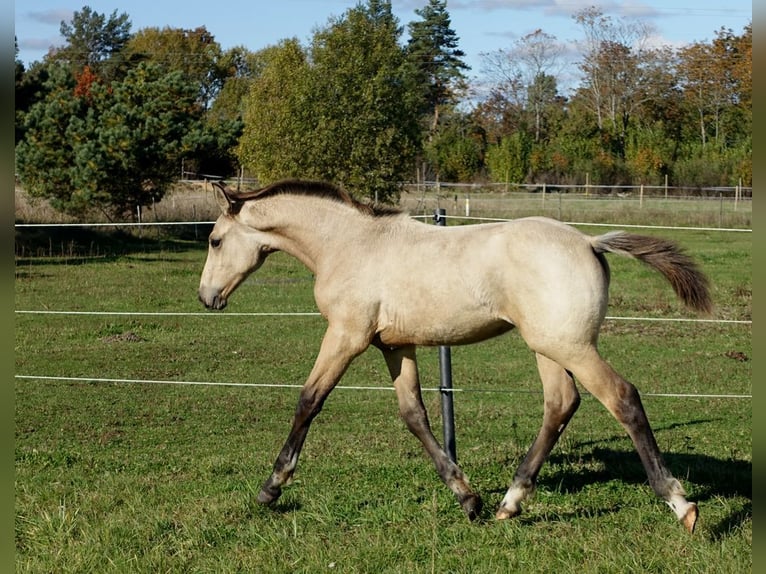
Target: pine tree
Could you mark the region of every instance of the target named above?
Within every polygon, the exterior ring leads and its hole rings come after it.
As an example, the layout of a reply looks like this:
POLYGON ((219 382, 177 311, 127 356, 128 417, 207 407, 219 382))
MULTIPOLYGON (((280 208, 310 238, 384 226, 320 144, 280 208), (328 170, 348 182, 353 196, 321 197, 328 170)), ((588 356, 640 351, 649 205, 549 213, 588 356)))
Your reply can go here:
POLYGON ((438 126, 441 107, 455 103, 459 91, 464 85, 465 79, 463 72, 471 69, 463 62, 464 52, 458 49, 459 38, 451 27, 451 22, 446 5, 446 0, 429 0, 428 5, 414 12, 423 20, 412 22, 408 25, 410 36, 407 47, 408 60, 417 71, 417 75, 423 90, 424 113, 431 116, 431 131, 435 131, 438 126))
POLYGON ((160 200, 176 177, 180 158, 197 142, 189 141, 200 121, 201 109, 195 105, 196 85, 185 80, 179 71, 166 74, 155 64, 145 61, 127 72, 125 80, 108 82, 88 69, 75 79, 65 64, 53 65, 45 87, 46 97, 33 105, 24 118, 25 137, 16 147, 16 171, 25 190, 32 196, 48 198, 56 208, 78 216, 96 208, 117 217, 134 214, 136 207, 150 205, 160 200))
POLYGON ((121 54, 131 35, 131 23, 126 12, 118 15, 116 10, 108 17, 93 10, 85 5, 82 10, 75 12, 70 22, 61 22, 60 33, 67 43, 48 59, 67 63, 75 74, 87 66, 103 78, 110 79, 123 75, 121 54))

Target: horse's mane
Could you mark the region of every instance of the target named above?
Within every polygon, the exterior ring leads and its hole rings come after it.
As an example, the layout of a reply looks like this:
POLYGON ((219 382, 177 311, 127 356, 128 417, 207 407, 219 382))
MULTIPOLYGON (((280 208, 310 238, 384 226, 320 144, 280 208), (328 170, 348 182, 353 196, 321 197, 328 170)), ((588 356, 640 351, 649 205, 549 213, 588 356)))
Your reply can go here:
POLYGON ((276 182, 256 190, 237 192, 226 190, 231 199, 238 201, 246 201, 288 194, 318 197, 340 202, 353 207, 362 213, 375 217, 381 217, 401 214, 402 211, 394 207, 360 202, 343 189, 328 182, 296 179, 289 179, 276 182))

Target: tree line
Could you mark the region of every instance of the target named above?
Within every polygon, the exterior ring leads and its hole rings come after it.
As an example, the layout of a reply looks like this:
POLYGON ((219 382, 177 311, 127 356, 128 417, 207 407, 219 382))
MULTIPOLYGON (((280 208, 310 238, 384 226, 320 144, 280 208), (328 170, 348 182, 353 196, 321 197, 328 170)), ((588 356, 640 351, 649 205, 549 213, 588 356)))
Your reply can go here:
POLYGON ((524 183, 581 184, 586 173, 591 184, 614 186, 643 184, 700 187, 752 185, 752 24, 738 34, 722 27, 711 42, 697 42, 677 49, 649 47, 650 27, 639 20, 614 19, 595 7, 581 10, 574 17, 582 34, 576 84, 562 94, 564 43, 540 29, 523 37, 506 49, 481 55, 482 68, 472 81, 444 0, 429 0, 404 27, 393 14, 390 0, 365 0, 318 28, 305 45, 293 37, 256 51, 240 46, 225 50, 206 29, 146 28, 134 32, 127 13, 100 14, 86 5, 60 26, 64 44, 27 68, 16 59, 16 172, 24 188, 33 196, 49 198, 58 209, 75 214, 98 208, 110 217, 123 216, 161 199, 182 171, 223 176, 244 172, 264 183, 287 177, 328 179, 361 196, 383 202, 397 200, 401 182, 417 180, 524 183))

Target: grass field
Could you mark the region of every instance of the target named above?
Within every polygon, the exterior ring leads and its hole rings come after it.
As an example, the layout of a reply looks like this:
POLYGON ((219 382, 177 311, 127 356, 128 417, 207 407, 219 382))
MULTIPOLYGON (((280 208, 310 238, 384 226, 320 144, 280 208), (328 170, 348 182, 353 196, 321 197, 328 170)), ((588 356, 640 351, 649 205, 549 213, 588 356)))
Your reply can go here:
POLYGON ((748 199, 736 201, 731 197, 692 198, 675 196, 649 195, 642 197, 635 191, 621 195, 612 195, 572 193, 484 192, 473 192, 460 188, 451 191, 446 188, 439 193, 430 190, 422 193, 411 191, 402 194, 401 202, 411 214, 432 215, 435 208, 443 208, 449 216, 463 218, 467 215, 473 218, 517 218, 535 215, 543 215, 570 222, 612 223, 617 222, 621 224, 727 228, 749 228, 752 224, 752 201, 748 199))
MULTIPOLYGON (((311 274, 289 257, 278 253, 232 297, 228 312, 198 316, 132 315, 201 311, 195 293, 205 256, 204 240, 88 235, 55 238, 17 236, 15 310, 100 311, 105 315, 17 314, 15 328, 16 377, 15 386, 16 430, 16 572, 680 572, 750 572, 752 568, 752 411, 750 398, 671 397, 664 394, 751 395, 751 327, 747 325, 609 320, 604 327, 600 348, 616 369, 638 386, 666 461, 702 511, 697 531, 690 537, 652 492, 630 440, 600 404, 588 396, 540 474, 537 492, 518 519, 496 523, 491 517, 540 425, 543 403, 533 357, 516 334, 453 350, 458 459, 486 504, 480 521, 470 524, 399 417, 382 358, 372 349, 355 362, 313 425, 295 479, 275 508, 262 508, 254 500, 286 436, 300 385, 309 371, 325 326, 319 317, 236 316, 232 313, 314 311, 311 274), (92 379, 215 382, 220 386, 99 381, 92 379)), ((751 233, 661 230, 685 245, 711 277, 717 319, 752 319, 751 233)), ((610 256, 613 278, 610 317, 689 317, 660 278, 636 262, 610 256)), ((421 376, 432 424, 440 437, 437 349, 420 351, 421 376)))

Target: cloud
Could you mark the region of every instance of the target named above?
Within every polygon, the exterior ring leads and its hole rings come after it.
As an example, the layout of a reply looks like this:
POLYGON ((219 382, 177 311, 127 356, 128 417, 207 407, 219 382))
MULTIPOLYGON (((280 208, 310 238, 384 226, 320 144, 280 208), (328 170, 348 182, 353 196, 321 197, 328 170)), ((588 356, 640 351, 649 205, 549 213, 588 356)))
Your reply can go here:
POLYGON ((619 13, 625 17, 648 18, 655 18, 661 15, 660 13, 655 7, 644 4, 640 2, 625 2, 620 8, 619 13))
POLYGON ((622 17, 655 17, 659 15, 657 9, 639 0, 630 0, 626 1, 616 0, 482 0, 455 0, 448 3, 449 9, 489 12, 499 10, 541 10, 545 15, 560 16, 571 16, 581 10, 595 5, 606 15, 610 15, 622 17))
POLYGON ((59 26, 62 21, 71 21, 74 11, 67 9, 49 9, 51 10, 37 11, 33 11, 26 13, 29 19, 38 23, 59 26))
POLYGON ((646 41, 646 48, 653 49, 670 48, 676 50, 683 47, 689 43, 683 40, 670 40, 659 34, 654 33, 649 35, 646 41))
POLYGON ((448 9, 476 10, 485 12, 497 10, 526 9, 531 9, 548 8, 555 4, 555 0, 460 0, 449 2, 448 9))

